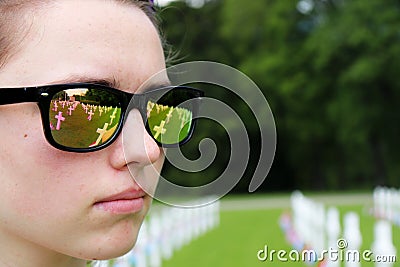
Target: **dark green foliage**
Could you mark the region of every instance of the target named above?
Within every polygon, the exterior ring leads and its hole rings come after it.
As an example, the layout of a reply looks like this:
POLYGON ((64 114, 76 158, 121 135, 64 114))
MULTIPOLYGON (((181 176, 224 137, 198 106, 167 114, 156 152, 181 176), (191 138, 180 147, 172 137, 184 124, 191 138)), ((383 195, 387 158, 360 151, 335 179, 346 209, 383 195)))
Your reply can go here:
MULTIPOLYGON (((321 189, 370 189, 377 184, 400 187, 400 123, 399 103, 400 99, 400 80, 397 76, 400 69, 400 0, 332 0, 328 1, 314 0, 313 9, 301 14, 297 7, 299 1, 265 0, 247 1, 225 0, 208 2, 202 9, 193 9, 181 2, 172 4, 161 12, 166 39, 185 56, 180 61, 203 60, 216 61, 230 65, 242 71, 255 81, 269 101, 276 122, 278 138, 276 160, 262 190, 321 189)), ((246 190, 257 159, 257 125, 251 120, 246 124, 252 137, 252 151, 248 171, 236 189, 241 192, 246 190)), ((231 101, 231 96, 216 92, 216 97, 248 114, 248 108, 238 100, 231 101)), ((217 141, 223 133, 208 130, 217 141)), ((192 178, 197 185, 203 175, 192 178)), ((223 169, 222 165, 214 170, 216 174, 223 169)), ((207 130, 199 129, 201 135, 206 135, 207 130)), ((172 174, 173 170, 167 167, 166 172, 172 174)))

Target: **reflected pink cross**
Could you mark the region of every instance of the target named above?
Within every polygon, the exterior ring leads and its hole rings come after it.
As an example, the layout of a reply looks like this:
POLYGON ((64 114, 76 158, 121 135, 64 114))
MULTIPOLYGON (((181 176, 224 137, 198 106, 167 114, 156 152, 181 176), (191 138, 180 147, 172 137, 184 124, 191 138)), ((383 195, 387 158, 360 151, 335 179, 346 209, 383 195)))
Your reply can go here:
POLYGON ((94 114, 92 110, 91 110, 87 113, 89 114, 88 119, 90 122, 92 119, 92 117, 94 114))
POLYGON ((66 120, 65 119, 62 115, 62 114, 61 110, 55 117, 57 120, 56 130, 60 130, 61 122, 62 121, 66 120))

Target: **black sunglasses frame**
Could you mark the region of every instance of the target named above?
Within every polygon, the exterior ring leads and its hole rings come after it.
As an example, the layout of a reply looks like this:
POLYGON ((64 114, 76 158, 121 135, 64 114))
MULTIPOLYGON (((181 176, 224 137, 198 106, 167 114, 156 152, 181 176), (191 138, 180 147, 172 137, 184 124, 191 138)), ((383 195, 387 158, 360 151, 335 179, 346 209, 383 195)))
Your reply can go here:
POLYGON ((195 88, 183 86, 172 86, 162 87, 139 94, 134 94, 126 92, 110 87, 103 85, 91 83, 69 83, 67 84, 60 84, 31 87, 13 88, 0 88, 0 105, 15 104, 29 102, 36 102, 40 110, 44 134, 48 143, 59 150, 70 152, 83 153, 98 151, 112 144, 118 137, 122 130, 128 114, 133 109, 138 109, 142 117, 144 124, 149 135, 153 137, 147 122, 147 104, 149 100, 162 104, 159 100, 171 91, 176 93, 185 92, 187 96, 183 101, 177 100, 177 103, 167 103, 165 104, 177 106, 182 103, 189 100, 194 103, 192 111, 193 117, 188 136, 177 144, 164 144, 153 138, 159 147, 176 147, 184 144, 190 140, 194 130, 201 99, 204 95, 204 92, 195 88), (112 136, 105 142, 95 147, 81 148, 76 148, 65 146, 56 142, 51 134, 50 119, 49 115, 51 102, 54 95, 64 90, 71 89, 82 89, 80 88, 91 89, 96 89, 105 91, 116 96, 120 102, 121 112, 121 116, 116 129, 112 136))

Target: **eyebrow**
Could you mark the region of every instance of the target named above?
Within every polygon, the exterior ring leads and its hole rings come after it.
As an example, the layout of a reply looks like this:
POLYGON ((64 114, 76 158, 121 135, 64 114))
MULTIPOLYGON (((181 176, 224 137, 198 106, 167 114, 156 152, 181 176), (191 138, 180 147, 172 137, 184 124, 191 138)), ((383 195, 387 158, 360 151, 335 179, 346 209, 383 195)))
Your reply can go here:
POLYGON ((102 85, 114 88, 120 88, 120 84, 115 77, 109 78, 99 78, 87 76, 76 75, 72 75, 64 79, 51 82, 50 84, 54 84, 75 83, 89 83, 102 85))
MULTIPOLYGON (((87 76, 76 75, 72 75, 64 79, 55 81, 50 83, 51 84, 77 83, 86 83, 97 84, 109 87, 120 90, 122 90, 120 84, 115 77, 109 78, 98 78, 87 76)), ((144 87, 138 86, 137 90, 141 91, 137 93, 142 93, 154 90, 165 87, 167 87, 171 86, 171 84, 169 80, 168 80, 164 82, 158 82, 149 84, 144 87)))

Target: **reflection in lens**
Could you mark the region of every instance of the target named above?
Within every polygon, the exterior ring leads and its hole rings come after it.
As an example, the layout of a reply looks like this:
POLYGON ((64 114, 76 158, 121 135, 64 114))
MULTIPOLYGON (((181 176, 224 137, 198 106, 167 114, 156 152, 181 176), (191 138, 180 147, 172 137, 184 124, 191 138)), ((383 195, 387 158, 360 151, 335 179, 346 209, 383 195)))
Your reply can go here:
POLYGON ((147 105, 147 114, 148 120, 147 122, 152 135, 154 139, 163 144, 171 145, 172 144, 177 144, 189 137, 191 128, 193 114, 189 109, 178 107, 172 107, 155 103, 156 102, 149 101, 147 105))
POLYGON ((121 108, 117 97, 113 94, 100 89, 77 88, 65 90, 55 94, 50 104, 49 111, 51 132, 54 139, 58 144, 72 148, 82 148, 95 147, 102 144, 111 138, 116 130, 120 121, 121 115, 121 108))

